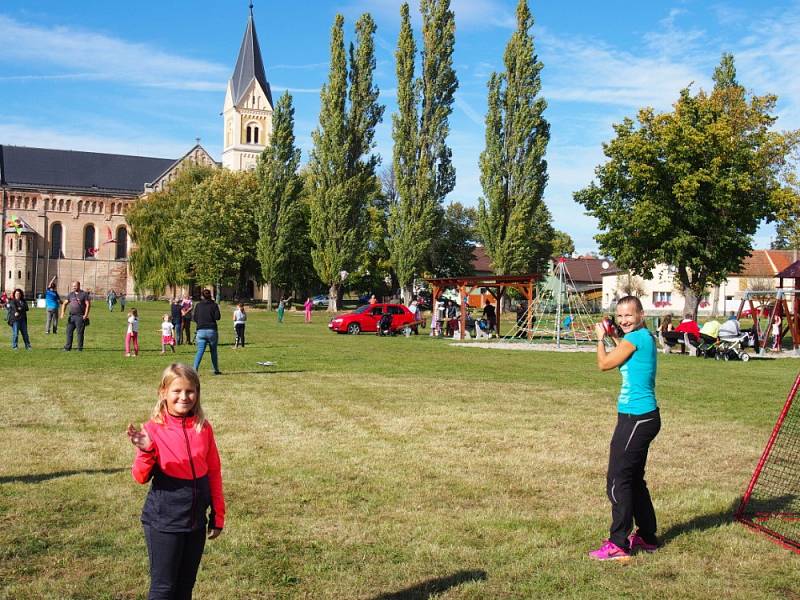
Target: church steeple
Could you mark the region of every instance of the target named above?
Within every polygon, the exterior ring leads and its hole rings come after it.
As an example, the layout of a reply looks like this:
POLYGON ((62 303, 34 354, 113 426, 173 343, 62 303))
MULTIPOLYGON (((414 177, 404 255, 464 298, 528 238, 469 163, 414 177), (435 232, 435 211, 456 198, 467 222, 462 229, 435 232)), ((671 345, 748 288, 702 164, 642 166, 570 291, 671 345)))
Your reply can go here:
POLYGON ((233 170, 244 170, 254 168, 258 154, 269 144, 272 122, 273 102, 270 85, 266 78, 264 67, 253 16, 253 6, 251 1, 247 24, 233 74, 228 84, 223 112, 224 122, 224 136, 223 165, 233 170))

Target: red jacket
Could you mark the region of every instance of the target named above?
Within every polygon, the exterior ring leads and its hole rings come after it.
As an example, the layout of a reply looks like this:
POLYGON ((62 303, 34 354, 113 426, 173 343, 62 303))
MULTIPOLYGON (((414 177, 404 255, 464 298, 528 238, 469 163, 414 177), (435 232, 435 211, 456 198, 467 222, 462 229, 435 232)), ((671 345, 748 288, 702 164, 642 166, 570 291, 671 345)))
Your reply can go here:
POLYGON ((675 331, 683 333, 688 333, 692 335, 699 340, 700 336, 700 330, 699 326, 697 322, 693 320, 689 320, 687 321, 682 321, 675 329, 675 331))
POLYGON ((143 425, 152 442, 151 447, 144 452, 138 448, 132 469, 133 478, 140 483, 153 482, 142 512, 142 522, 162 531, 174 532, 189 531, 205 526, 207 508, 211 507, 209 528, 223 529, 225 508, 219 455, 211 425, 207 421, 198 434, 194 426, 194 417, 175 417, 165 413, 163 424, 151 420, 143 425))

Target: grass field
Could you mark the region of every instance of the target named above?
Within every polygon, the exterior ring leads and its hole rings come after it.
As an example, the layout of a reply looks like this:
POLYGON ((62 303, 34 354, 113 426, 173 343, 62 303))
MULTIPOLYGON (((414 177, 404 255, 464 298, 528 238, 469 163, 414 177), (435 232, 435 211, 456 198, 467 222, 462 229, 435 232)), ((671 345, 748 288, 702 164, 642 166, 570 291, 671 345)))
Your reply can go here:
MULTIPOLYGON (((658 393, 664 428, 651 449, 648 474, 665 546, 655 555, 636 556, 628 566, 591 562, 586 555, 606 535, 610 511, 605 495, 605 470, 619 374, 597 372, 592 354, 523 352, 457 348, 428 337, 335 336, 327 331, 325 313, 315 313, 312 326, 293 313, 279 327, 273 313, 250 312, 247 349, 232 350, 233 330, 227 305, 223 311, 221 377, 211 377, 208 356, 201 366, 203 405, 215 428, 222 457, 228 514, 225 534, 208 544, 194 595, 197 599, 316 598, 367 599, 470 598, 800 598, 800 558, 731 522, 732 515, 798 369, 798 360, 754 360, 747 364, 707 361, 681 356, 659 356, 658 393), (262 360, 277 361, 277 367, 257 367, 262 360)), ((128 421, 145 421, 153 404, 160 371, 173 357, 160 355, 158 326, 167 304, 139 305, 142 354, 136 359, 123 357, 124 315, 96 303, 84 353, 62 353, 63 329, 56 336, 43 334, 43 310, 32 311, 33 352, 11 352, 7 326, 0 341, 0 376, 4 393, 0 408, 0 598, 39 599, 144 598, 148 586, 147 557, 138 517, 148 487, 135 484, 128 470, 134 453, 124 433, 128 421)), ((191 364, 193 347, 179 347, 177 359, 191 364)))

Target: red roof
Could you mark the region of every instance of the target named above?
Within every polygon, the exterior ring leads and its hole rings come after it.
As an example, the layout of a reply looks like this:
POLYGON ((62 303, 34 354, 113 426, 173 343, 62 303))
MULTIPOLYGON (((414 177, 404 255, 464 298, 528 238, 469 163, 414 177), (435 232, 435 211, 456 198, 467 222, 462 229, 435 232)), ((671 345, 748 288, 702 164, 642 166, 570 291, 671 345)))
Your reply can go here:
POLYGON ((777 277, 788 278, 796 278, 794 279, 800 278, 800 260, 797 260, 777 274, 777 277))
POLYGON ((486 253, 484 246, 475 246, 472 253, 474 258, 472 264, 474 270, 476 274, 482 274, 480 273, 490 274, 494 272, 492 266, 491 261, 486 253))
POLYGON ((608 259, 589 256, 580 256, 576 258, 562 258, 570 277, 574 283, 595 284, 602 284, 602 275, 611 272, 619 271, 614 263, 608 259))
POLYGON ((797 251, 793 250, 753 250, 751 255, 745 259, 742 270, 738 273, 732 274, 741 277, 759 277, 772 278, 785 269, 798 259, 797 251))

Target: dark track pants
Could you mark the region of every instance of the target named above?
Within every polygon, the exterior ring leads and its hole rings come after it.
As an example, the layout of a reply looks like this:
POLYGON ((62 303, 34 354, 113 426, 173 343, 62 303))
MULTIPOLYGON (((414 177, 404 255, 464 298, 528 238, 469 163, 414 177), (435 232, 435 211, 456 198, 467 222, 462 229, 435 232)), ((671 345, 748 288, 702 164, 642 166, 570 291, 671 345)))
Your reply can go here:
POLYGON ((78 350, 83 350, 84 342, 84 338, 85 322, 82 314, 80 315, 69 315, 68 317, 66 329, 66 342, 64 348, 66 350, 71 350, 73 343, 73 336, 76 331, 77 333, 77 338, 78 350))
POLYGON ((657 522, 651 499, 644 477, 649 446, 660 430, 661 424, 659 411, 657 410, 642 415, 618 414, 618 421, 611 441, 607 482, 607 494, 612 506, 612 522, 609 539, 619 547, 628 549, 629 543, 627 537, 631 533, 634 521, 639 529, 641 535, 648 543, 656 543, 657 522))
POLYGON ((147 525, 143 525, 148 552, 151 581, 148 600, 190 600, 206 539, 204 527, 188 533, 170 533, 158 531, 147 525))

